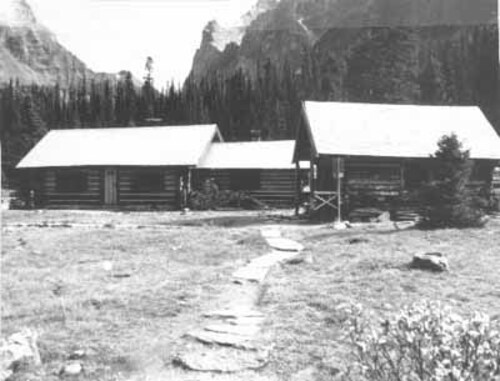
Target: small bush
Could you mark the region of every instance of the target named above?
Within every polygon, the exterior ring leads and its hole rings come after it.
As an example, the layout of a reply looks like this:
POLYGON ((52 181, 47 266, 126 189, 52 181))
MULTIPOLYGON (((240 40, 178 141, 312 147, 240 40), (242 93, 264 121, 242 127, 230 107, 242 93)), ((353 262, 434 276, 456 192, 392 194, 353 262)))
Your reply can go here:
POLYGON ((438 143, 438 149, 435 154, 436 164, 435 180, 426 184, 420 189, 419 196, 424 206, 423 218, 420 226, 426 228, 437 228, 456 227, 460 228, 471 227, 480 227, 484 225, 485 221, 484 217, 488 202, 479 192, 469 189, 468 185, 473 166, 473 162, 469 158, 469 152, 464 150, 456 135, 452 134, 441 138, 438 143))
POLYGON ((427 302, 415 304, 402 310, 380 324, 374 324, 373 319, 368 318, 359 306, 352 306, 347 309, 348 318, 346 322, 354 360, 346 374, 347 379, 358 380, 403 381, 424 380, 435 381, 500 380, 500 337, 498 324, 493 323, 485 314, 476 313, 469 319, 454 313, 451 309, 440 304, 427 302))
POLYGON ((202 189, 192 192, 189 197, 189 203, 192 210, 214 210, 220 208, 229 208, 227 207, 246 209, 265 209, 267 206, 249 195, 245 192, 241 191, 234 191, 228 190, 220 191, 219 188, 213 179, 206 179, 202 187, 202 189))

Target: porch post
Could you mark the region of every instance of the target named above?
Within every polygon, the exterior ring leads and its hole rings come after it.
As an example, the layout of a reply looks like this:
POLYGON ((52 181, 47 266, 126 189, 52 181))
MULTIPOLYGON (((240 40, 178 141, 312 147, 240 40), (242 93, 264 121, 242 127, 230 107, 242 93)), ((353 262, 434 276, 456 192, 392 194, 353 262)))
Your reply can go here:
POLYGON ((295 215, 297 216, 299 213, 300 200, 301 190, 301 180, 300 167, 300 163, 298 159, 295 164, 296 164, 295 169, 296 190, 295 199, 295 215))
POLYGON ((341 160, 340 156, 338 157, 337 158, 337 206, 337 218, 338 222, 341 222, 342 218, 341 209, 342 205, 341 184, 341 160))
POLYGON ((314 199, 314 194, 315 190, 314 186, 315 184, 314 175, 315 177, 314 168, 314 157, 315 156, 311 155, 310 160, 309 181, 309 217, 311 218, 313 213, 314 199))

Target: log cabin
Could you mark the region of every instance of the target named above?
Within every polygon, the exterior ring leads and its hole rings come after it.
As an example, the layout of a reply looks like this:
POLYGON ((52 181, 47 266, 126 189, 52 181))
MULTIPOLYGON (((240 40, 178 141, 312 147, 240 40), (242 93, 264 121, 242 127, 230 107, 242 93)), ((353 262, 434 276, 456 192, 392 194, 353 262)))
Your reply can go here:
POLYGON ((477 189, 488 189, 492 184, 492 173, 500 158, 500 138, 478 107, 470 106, 431 106, 320 102, 303 102, 303 117, 297 134, 293 160, 300 171, 300 161, 309 160, 309 208, 311 218, 339 220, 355 207, 376 206, 392 209, 404 206, 405 197, 425 182, 433 178, 436 164, 432 156, 438 149, 437 142, 444 135, 456 134, 474 162, 474 168, 469 185, 477 189))
POLYGON ((295 142, 291 140, 275 141, 227 142, 212 144, 207 154, 194 172, 194 186, 200 188, 207 178, 213 179, 220 190, 243 191, 265 204, 274 207, 290 207, 295 204, 297 176, 303 176, 305 173, 296 173, 292 159, 295 142))
POLYGON ((184 126, 51 130, 21 161, 17 167, 22 173, 26 189, 35 194, 35 207, 52 208, 106 208, 155 209, 172 210, 179 209, 185 205, 191 184, 191 173, 207 153, 212 142, 223 140, 216 125, 184 126))

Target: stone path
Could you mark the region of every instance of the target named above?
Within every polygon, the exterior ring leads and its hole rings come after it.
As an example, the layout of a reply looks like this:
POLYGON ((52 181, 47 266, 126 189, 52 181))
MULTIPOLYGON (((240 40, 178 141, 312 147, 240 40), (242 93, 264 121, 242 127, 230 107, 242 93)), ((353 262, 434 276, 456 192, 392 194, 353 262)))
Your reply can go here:
POLYGON ((272 349, 260 335, 261 326, 265 318, 264 314, 258 310, 257 306, 266 277, 274 266, 284 261, 292 260, 298 256, 304 247, 294 241, 281 237, 281 233, 278 227, 266 227, 261 230, 262 235, 272 249, 270 253, 254 259, 232 274, 233 281, 228 293, 221 303, 223 308, 204 313, 204 322, 201 328, 185 333, 185 348, 175 357, 174 364, 178 370, 183 370, 182 374, 175 374, 176 379, 195 380, 271 380, 255 371, 264 367, 268 361, 269 353, 272 349))

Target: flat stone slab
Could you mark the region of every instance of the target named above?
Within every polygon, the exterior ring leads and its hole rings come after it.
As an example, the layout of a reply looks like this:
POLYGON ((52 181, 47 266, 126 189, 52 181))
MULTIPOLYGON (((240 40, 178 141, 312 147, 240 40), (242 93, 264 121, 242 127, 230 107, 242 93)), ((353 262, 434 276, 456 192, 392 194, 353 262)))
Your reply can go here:
POLYGON ((258 324, 249 325, 251 324, 242 325, 234 324, 212 324, 205 327, 204 326, 204 330, 207 331, 228 334, 242 336, 248 338, 252 338, 256 336, 260 329, 258 324))
POLYGON ((276 238, 281 237, 281 230, 277 227, 267 227, 261 229, 261 234, 265 239, 272 238, 276 238))
POLYGON ((286 238, 282 238, 281 237, 277 238, 266 238, 266 240, 269 245, 272 248, 276 250, 283 251, 291 251, 295 252, 304 250, 304 246, 295 241, 286 238))
POLYGON ((203 350, 191 350, 176 356, 174 360, 174 364, 186 369, 194 371, 203 372, 232 373, 250 370, 257 370, 263 367, 267 364, 269 355, 268 351, 250 351, 238 350, 227 348, 212 348, 203 350))
POLYGON ((214 318, 229 319, 253 318, 262 318, 266 317, 259 311, 253 309, 243 308, 238 309, 237 307, 232 309, 216 310, 203 314, 204 317, 214 318))
POLYGON ((228 324, 242 326, 247 326, 245 325, 252 326, 259 325, 263 323, 265 319, 264 317, 239 317, 237 318, 233 318, 225 319, 224 321, 228 324))
POLYGON ((242 279, 259 283, 263 282, 267 275, 269 271, 270 267, 268 266, 265 267, 250 265, 243 267, 238 270, 234 273, 233 272, 233 277, 238 279, 242 279))
POLYGON ((215 332, 202 330, 197 330, 199 331, 194 331, 187 334, 189 336, 204 344, 217 345, 233 347, 238 349, 255 350, 257 349, 255 345, 251 342, 249 337, 238 335, 226 333, 215 332))

